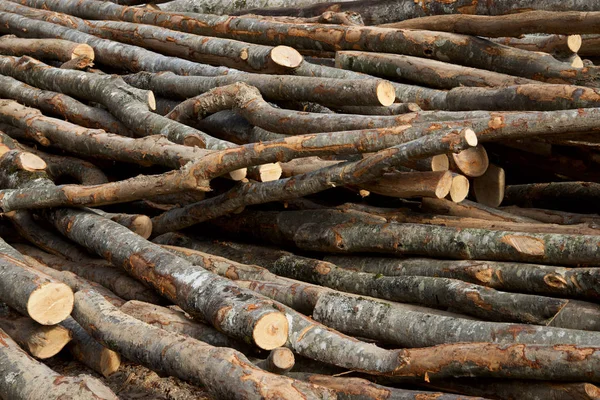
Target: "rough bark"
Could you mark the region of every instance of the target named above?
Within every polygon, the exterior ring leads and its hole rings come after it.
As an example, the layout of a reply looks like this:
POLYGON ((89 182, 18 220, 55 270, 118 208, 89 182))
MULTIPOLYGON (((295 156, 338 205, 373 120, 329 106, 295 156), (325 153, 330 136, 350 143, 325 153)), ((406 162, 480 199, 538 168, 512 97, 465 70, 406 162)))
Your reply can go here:
POLYGON ((124 313, 140 320, 150 325, 164 329, 170 332, 188 336, 216 347, 229 347, 245 353, 251 352, 250 346, 246 345, 242 342, 235 340, 220 332, 211 326, 195 320, 181 312, 149 303, 131 300, 120 306, 119 310, 124 313))
POLYGON ((33 59, 2 56, 0 60, 0 73, 20 80, 39 88, 73 95, 103 104, 108 108, 110 112, 126 126, 140 136, 159 134, 165 135, 170 140, 181 144, 205 146, 207 135, 199 131, 163 117, 154 113, 149 110, 149 101, 154 99, 152 93, 131 87, 124 82, 120 77, 107 75, 98 75, 79 71, 53 68, 33 59))
POLYGON ((600 333, 580 330, 473 320, 429 313, 422 308, 416 310, 407 305, 389 302, 375 299, 329 292, 320 296, 315 306, 313 317, 325 325, 350 335, 365 337, 396 346, 405 347, 426 347, 454 343, 474 343, 485 342, 501 344, 530 344, 594 346, 600 333))
POLYGON ((514 14, 497 16, 469 15, 448 15, 430 16, 386 24, 379 26, 398 29, 418 29, 434 31, 449 32, 488 37, 518 37, 525 34, 536 33, 559 34, 597 34, 600 20, 600 12, 592 12, 564 11, 560 12, 538 10, 514 14))
POLYGON ((71 97, 64 94, 40 89, 26 84, 8 76, 0 76, 0 97, 14 99, 27 106, 39 109, 44 112, 63 117, 75 124, 86 127, 96 129, 101 129, 124 136, 133 136, 132 131, 127 128, 110 113, 99 108, 87 106, 71 97))
POLYGON ((0 397, 8 399, 26 399, 39 400, 51 398, 64 398, 98 400, 118 400, 117 396, 99 380, 86 375, 82 375, 75 377, 61 376, 43 364, 36 361, 25 353, 5 332, 0 330, 0 365, 6 377, 0 381, 0 397))
MULTIPOLYGON (((62 69, 86 70, 87 70, 94 66, 92 60, 85 56, 81 56, 77 58, 64 63, 60 65, 61 70, 62 69)), ((94 71, 90 71, 88 72, 92 72, 94 71)))
POLYGON ((25 4, 87 18, 122 20, 133 22, 155 24, 171 29, 180 30, 199 35, 213 35, 271 45, 289 45, 297 48, 335 51, 340 50, 359 50, 403 54, 438 59, 455 63, 554 83, 597 84, 598 71, 595 67, 574 68, 559 61, 550 56, 500 45, 480 38, 441 32, 410 30, 398 30, 386 28, 309 24, 293 24, 239 17, 224 18, 200 13, 196 18, 184 17, 145 8, 124 7, 108 3, 97 3, 92 0, 79 1, 33 0, 21 0, 25 4))
POLYGON ((203 13, 221 15, 227 15, 233 12, 240 12, 244 13, 251 9, 263 7, 269 7, 269 8, 294 6, 298 7, 315 4, 318 0, 252 0, 241 3, 234 1, 224 1, 217 5, 209 1, 201 0, 176 0, 160 5, 161 10, 172 12, 184 12, 203 13))
POLYGON ((528 79, 475 68, 466 67, 435 60, 430 60, 418 57, 394 54, 389 54, 353 51, 337 51, 336 56, 336 67, 373 75, 413 82, 430 87, 442 89, 451 89, 462 86, 473 87, 494 87, 537 83, 536 81, 528 79))
POLYGON ((106 258, 110 258, 111 262, 124 268, 131 275, 152 287, 165 297, 192 315, 199 316, 230 336, 252 341, 259 347, 268 349, 281 346, 287 337, 287 322, 282 314, 277 311, 273 302, 253 295, 250 291, 239 288, 228 281, 173 255, 121 226, 96 214, 77 210, 60 209, 48 212, 48 217, 63 234, 106 258))
POLYGON ((600 195, 600 184, 589 182, 552 182, 547 183, 516 185, 511 185, 506 187, 504 202, 505 205, 513 205, 543 208, 551 208, 568 211, 586 211, 593 212, 597 210, 597 202, 600 195))
POLYGON ((395 103, 387 107, 373 106, 345 106, 333 107, 336 112, 348 114, 373 115, 380 115, 384 116, 405 114, 408 113, 422 111, 422 109, 415 103, 395 103))
POLYGON ((112 213, 105 212, 98 209, 93 209, 92 211, 121 225, 124 226, 145 239, 149 238, 152 232, 152 224, 151 220, 148 216, 140 214, 112 213))
POLYGON ((204 386, 217 397, 236 399, 257 399, 269 396, 284 399, 304 398, 309 399, 336 398, 326 389, 262 371, 251 364, 244 355, 232 349, 213 347, 196 340, 151 326, 121 312, 93 291, 80 291, 76 296, 76 306, 74 310, 74 318, 97 340, 122 354, 129 359, 135 361, 155 370, 204 386))
POLYGON ((49 39, 24 39, 6 36, 0 37, 0 53, 4 55, 19 56, 27 55, 37 59, 48 60, 55 60, 65 62, 84 56, 92 60, 94 59, 94 51, 89 45, 72 42, 67 40, 49 39))
POLYGON ((30 246, 15 245, 18 249, 22 253, 33 258, 51 268, 61 271, 69 271, 84 279, 97 283, 105 287, 118 296, 126 300, 136 300, 154 303, 164 303, 164 300, 150 289, 141 284, 140 282, 132 278, 120 269, 114 267, 105 261, 91 258, 80 259, 76 262, 70 261, 63 258, 46 253, 30 246))
POLYGON ((68 317, 73 307, 73 292, 67 285, 35 270, 26 264, 18 252, 0 239, 0 247, 1 251, 0 258, 0 300, 24 315, 43 325, 54 325, 68 317))
POLYGON ((504 291, 547 295, 566 298, 578 298, 596 302, 600 294, 598 276, 600 272, 593 268, 567 268, 555 266, 470 260, 441 260, 421 258, 398 258, 355 256, 326 256, 324 260, 349 270, 387 276, 423 276, 442 277, 461 280, 504 291))
POLYGON ((389 106, 395 99, 394 90, 391 84, 385 81, 377 79, 351 80, 344 79, 333 80, 316 77, 270 75, 246 73, 211 77, 197 76, 182 76, 167 72, 157 74, 142 72, 137 74, 125 76, 124 80, 129 84, 140 89, 152 90, 156 95, 186 99, 197 96, 214 88, 240 82, 256 87, 265 98, 271 100, 290 100, 316 102, 320 104, 346 106, 389 106))
POLYGON ((434 199, 424 198, 422 201, 422 209, 423 211, 435 214, 481 219, 491 221, 519 222, 520 223, 538 223, 539 221, 525 216, 521 216, 483 205, 467 200, 457 204, 443 199, 434 199))
POLYGON ((360 187, 374 193, 387 196, 404 198, 419 197, 425 197, 444 198, 449 194, 452 183, 452 176, 450 172, 446 171, 432 172, 396 172, 385 174, 375 181, 373 181, 361 184, 360 187))
POLYGON ((198 127, 215 137, 241 145, 245 144, 272 141, 284 139, 287 135, 271 132, 252 125, 244 118, 233 111, 222 111, 213 114, 202 120, 194 122, 198 127))
POLYGON ((581 35, 572 35, 556 34, 554 35, 520 35, 520 37, 502 37, 491 40, 497 43, 526 50, 543 52, 551 54, 557 57, 563 57, 570 56, 577 52, 581 49, 583 41, 581 35))
POLYGON ((344 215, 339 211, 329 210, 314 210, 309 212, 301 211, 277 212, 248 212, 214 221, 213 225, 228 229, 239 234, 246 233, 277 244, 294 245, 304 250, 339 253, 367 252, 373 253, 426 255, 432 257, 460 259, 477 259, 503 261, 513 261, 556 264, 570 266, 583 265, 595 266, 599 263, 595 256, 598 236, 587 235, 539 234, 487 230, 481 229, 461 229, 428 225, 388 223, 366 218, 355 213, 344 215))
POLYGON ((572 213, 550 210, 531 208, 522 208, 515 206, 508 206, 501 209, 515 215, 533 219, 541 222, 548 223, 565 225, 582 224, 587 223, 595 225, 600 224, 600 215, 594 214, 582 214, 572 213))
POLYGON ((372 180, 404 161, 426 157, 444 153, 444 149, 451 151, 457 151, 467 148, 476 144, 476 139, 468 129, 459 134, 439 135, 429 135, 413 141, 381 151, 362 160, 333 165, 316 171, 270 182, 240 184, 224 194, 180 208, 170 210, 160 216, 153 218, 154 233, 159 234, 189 226, 193 224, 223 215, 250 204, 260 204, 272 201, 279 201, 315 193, 340 185, 359 184, 372 180))
POLYGON ((4 309, 0 316, 0 328, 6 333, 30 354, 34 357, 41 359, 49 358, 57 354, 71 339, 71 335, 69 330, 59 325, 49 326, 40 325, 31 319, 20 315, 15 312, 4 312, 4 309))

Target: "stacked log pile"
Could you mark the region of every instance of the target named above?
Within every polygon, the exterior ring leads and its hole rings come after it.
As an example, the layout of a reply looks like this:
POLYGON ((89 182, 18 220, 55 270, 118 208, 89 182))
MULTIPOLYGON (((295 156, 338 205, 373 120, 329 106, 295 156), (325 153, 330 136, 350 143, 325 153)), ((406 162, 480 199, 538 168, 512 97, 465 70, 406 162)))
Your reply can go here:
POLYGON ((107 384, 125 361, 186 382, 214 399, 600 399, 600 139, 600 66, 600 2, 553 1, 476 2, 361 0, 317 3, 313 0, 228 1, 178 0, 146 4, 140 0, 0 0, 0 133, 0 399, 127 399, 107 384), (60 373, 49 367, 58 355, 85 367, 86 374, 60 373))

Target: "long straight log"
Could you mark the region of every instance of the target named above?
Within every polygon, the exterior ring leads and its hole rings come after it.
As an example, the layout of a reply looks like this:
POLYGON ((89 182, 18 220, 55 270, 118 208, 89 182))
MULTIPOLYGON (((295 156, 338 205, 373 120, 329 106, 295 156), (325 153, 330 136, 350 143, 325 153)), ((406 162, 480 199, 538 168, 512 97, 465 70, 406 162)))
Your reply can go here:
POLYGON ((145 239, 149 238, 152 232, 152 225, 151 220, 148 216, 140 214, 112 213, 107 212, 97 209, 93 209, 92 211, 121 225, 126 227, 135 233, 136 233, 145 239))
POLYGON ((26 354, 4 331, 0 330, 0 366, 6 378, 0 381, 0 394, 2 398, 19 400, 23 399, 39 400, 51 398, 68 398, 86 400, 118 400, 117 396, 99 380, 86 375, 80 375, 76 377, 61 376, 43 364, 36 361, 26 354))
POLYGON ((491 221, 498 221, 524 223, 538 223, 539 221, 525 216, 521 216, 483 205, 467 200, 457 204, 447 200, 424 198, 422 201, 422 210, 434 214, 447 215, 461 217, 473 218, 491 221))
POLYGON ((111 261, 116 265, 120 265, 130 274, 148 285, 192 315, 199 316, 230 336, 245 339, 251 339, 259 347, 269 349, 281 346, 287 338, 287 322, 283 314, 277 311, 273 302, 253 295, 252 292, 239 288, 228 281, 191 264, 151 243, 114 222, 89 212, 75 210, 61 209, 48 212, 48 216, 53 224, 65 235, 111 261))
POLYGON ((600 20, 600 12, 590 12, 568 11, 558 12, 538 10, 514 14, 495 16, 473 15, 442 15, 419 18, 386 24, 379 26, 400 29, 419 29, 437 31, 450 32, 488 37, 517 37, 521 35, 532 33, 563 34, 597 34, 600 20))
POLYGON ((588 67, 576 69, 549 56, 504 46, 478 38, 441 32, 333 25, 303 24, 288 24, 252 18, 238 17, 224 18, 202 14, 194 18, 143 8, 124 7, 109 3, 90 0, 79 1, 33 0, 20 0, 25 4, 39 8, 45 8, 89 19, 109 19, 154 24, 167 28, 202 35, 216 35, 256 43, 289 45, 296 48, 324 50, 360 50, 404 54, 444 60, 464 65, 556 83, 597 84, 597 69, 588 67))
POLYGON ((151 326, 121 312, 93 291, 81 291, 77 293, 74 317, 93 337, 127 357, 152 369, 204 386, 215 396, 232 399, 259 399, 267 395, 283 399, 295 399, 299 398, 314 399, 335 398, 333 394, 326 389, 265 372, 254 366, 240 353, 232 349, 213 347, 193 339, 151 326))
POLYGON ((460 86, 489 87, 506 86, 537 83, 533 80, 480 69, 467 67, 435 60, 403 55, 353 51, 337 51, 335 60, 336 67, 388 78, 412 81, 425 86, 442 89, 452 89, 460 86))
POLYGON ((69 316, 73 306, 73 292, 67 285, 33 269, 23 261, 22 256, 13 248, 0 239, 0 300, 24 315, 43 325, 54 325, 69 316))
POLYGON ((452 183, 452 176, 450 172, 446 171, 432 172, 398 172, 385 174, 375 181, 364 183, 359 186, 373 193, 387 196, 407 198, 414 197, 425 197, 444 198, 449 194, 452 183))
POLYGON ((23 39, 14 37, 4 36, 0 38, 0 54, 6 55, 19 56, 27 55, 37 59, 50 60, 56 60, 66 62, 79 57, 84 56, 93 61, 94 57, 93 49, 89 45, 72 42, 66 40, 48 39, 23 39))
POLYGON ((207 13, 221 15, 226 15, 237 11, 245 13, 248 9, 252 9, 260 7, 278 7, 301 6, 312 5, 319 0, 248 0, 242 3, 234 1, 225 1, 218 5, 209 1, 201 0, 177 0, 159 5, 161 10, 179 12, 207 13))
POLYGON ((584 265, 595 266, 599 264, 596 255, 598 236, 587 235, 539 234, 444 227, 430 225, 362 222, 352 215, 342 216, 339 211, 327 210, 314 210, 309 212, 300 211, 280 212, 248 212, 224 219, 215 220, 212 224, 239 233, 245 233, 279 244, 294 245, 304 250, 340 253, 367 252, 374 253, 426 255, 432 257, 459 259, 477 259, 503 261, 513 261, 556 264, 570 266, 584 265), (309 221, 320 221, 313 225, 309 221), (457 249, 456 243, 462 243, 457 249))
POLYGON ((555 34, 553 35, 520 35, 520 37, 502 37, 491 40, 497 43, 526 50, 543 52, 551 54, 557 57, 561 57, 570 56, 580 51, 583 41, 581 35, 573 35, 555 34))
POLYGON ((528 218, 532 218, 540 222, 567 225, 589 223, 595 225, 600 224, 600 215, 594 214, 585 214, 571 213, 558 211, 533 208, 523 208, 515 206, 508 206, 506 207, 502 207, 503 210, 512 214, 528 218))
POLYGON ((186 99, 197 96, 214 88, 240 82, 256 87, 267 100, 290 100, 315 102, 328 105, 383 106, 390 106, 395 100, 394 90, 388 82, 377 79, 351 80, 334 80, 297 76, 281 76, 249 73, 210 77, 176 75, 170 72, 165 72, 156 74, 145 72, 123 77, 126 82, 135 87, 153 91, 156 95, 186 99))
POLYGON ((516 185, 507 186, 505 191, 504 204, 544 208, 556 208, 568 211, 581 211, 588 210, 591 212, 597 210, 596 206, 600 193, 600 184, 589 182, 553 182, 547 183, 516 185))

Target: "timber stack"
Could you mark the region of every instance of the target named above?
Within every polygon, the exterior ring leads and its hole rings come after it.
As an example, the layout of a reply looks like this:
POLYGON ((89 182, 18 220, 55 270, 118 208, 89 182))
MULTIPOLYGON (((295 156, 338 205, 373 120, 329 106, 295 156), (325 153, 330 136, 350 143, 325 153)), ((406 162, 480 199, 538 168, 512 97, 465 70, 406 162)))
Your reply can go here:
POLYGON ((600 1, 363 0, 331 2, 276 0, 179 0, 147 3, 143 0, 0 0, 0 245, 0 399, 115 399, 174 398, 175 389, 186 386, 194 399, 600 399, 600 65, 600 1), (118 382, 125 369, 158 373, 162 392, 144 386, 129 394, 133 374, 118 382))

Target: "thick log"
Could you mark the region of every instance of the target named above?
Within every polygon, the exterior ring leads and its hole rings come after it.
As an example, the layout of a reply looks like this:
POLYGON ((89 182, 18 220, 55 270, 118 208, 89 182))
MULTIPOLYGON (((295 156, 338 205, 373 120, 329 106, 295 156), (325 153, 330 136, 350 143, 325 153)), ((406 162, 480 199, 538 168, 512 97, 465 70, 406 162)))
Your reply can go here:
POLYGON ((376 299, 329 292, 320 296, 315 306, 313 317, 323 324, 347 334, 369 338, 400 347, 424 347, 454 343, 470 343, 487 342, 501 344, 530 344, 594 346, 600 333, 581 330, 481 321, 430 313, 425 308, 413 309, 409 306, 376 299), (371 321, 378 321, 374 325, 371 321))
POLYGON ((48 212, 49 219, 63 234, 124 268, 129 274, 147 284, 192 315, 199 316, 230 336, 245 339, 250 339, 259 347, 269 349, 281 346, 287 338, 287 321, 282 313, 278 312, 271 301, 255 296, 251 292, 237 287, 232 283, 188 262, 149 242, 125 228, 96 214, 77 210, 60 209, 48 212))
POLYGON ((53 68, 33 59, 2 56, 0 60, 0 73, 20 80, 39 88, 73 95, 103 104, 126 126, 141 136, 146 136, 156 134, 162 134, 174 142, 190 145, 206 146, 207 135, 199 131, 163 117, 151 112, 149 108, 154 102, 152 93, 131 87, 120 78, 115 76, 93 74, 80 71, 53 68), (151 96, 142 99, 141 96, 151 96))
POLYGON ((223 18, 200 13, 196 18, 179 16, 145 8, 126 7, 104 2, 70 0, 66 1, 46 0, 20 0, 28 5, 92 19, 109 19, 154 24, 199 35, 212 35, 270 45, 286 45, 304 49, 329 50, 359 50, 410 55, 443 60, 449 62, 555 83, 569 83, 585 85, 597 85, 598 71, 594 67, 576 68, 556 60, 552 56, 504 46, 479 38, 442 32, 425 31, 353 26, 306 24, 292 24, 242 17, 223 18))
POLYGON ((24 39, 7 36, 2 36, 0 39, 0 54, 15 56, 21 56, 26 55, 37 59, 48 60, 55 60, 65 62, 84 56, 93 61, 94 57, 94 51, 89 45, 72 42, 67 40, 47 39, 24 39))
POLYGON ((473 191, 475 199, 480 203, 490 207, 499 207, 504 198, 506 182, 504 169, 493 164, 490 164, 484 174, 480 177, 476 177, 473 181, 473 191))
POLYGON ((240 3, 233 1, 225 1, 218 5, 209 1, 201 0, 177 0, 175 1, 170 1, 159 6, 161 10, 173 12, 183 12, 204 13, 222 15, 228 15, 234 12, 240 12, 244 13, 249 12, 246 10, 264 7, 274 8, 277 7, 287 7, 294 6, 298 7, 315 4, 318 0, 251 0, 240 3))
POLYGON ((474 15, 442 15, 419 18, 386 24, 379 26, 398 29, 418 29, 434 31, 450 32, 487 37, 518 37, 525 34, 536 33, 559 34, 597 34, 600 20, 600 12, 581 12, 572 10, 560 12, 537 10, 513 14, 496 16, 474 15))
POLYGON ((310 212, 300 211, 272 212, 247 212, 226 218, 215 220, 210 224, 241 234, 248 234, 276 244, 294 245, 304 250, 324 252, 341 253, 363 252, 401 255, 405 254, 426 255, 432 257, 460 259, 477 259, 501 261, 512 261, 555 264, 570 266, 597 266, 599 260, 595 257, 598 235, 541 234, 486 230, 482 229, 465 229, 427 225, 390 223, 382 222, 353 213, 344 216, 339 210, 311 210, 310 212), (458 249, 456 243, 462 243, 458 249))
POLYGON ((15 312, 11 312, 8 310, 2 312, 0 316, 0 328, 6 333, 31 355, 40 359, 50 358, 57 354, 71 339, 71 334, 69 330, 59 325, 49 326, 40 325, 31 319, 20 315, 15 312))
POLYGON ((508 46, 520 48, 525 50, 543 52, 551 54, 555 56, 562 57, 570 56, 578 52, 582 47, 583 40, 581 35, 573 35, 556 34, 552 35, 519 35, 519 37, 503 37, 492 39, 491 40, 497 43, 508 46))
POLYGON ((335 398, 331 392, 315 385, 306 384, 281 376, 264 372, 250 363, 244 355, 232 349, 211 346, 196 340, 151 326, 121 312, 93 291, 80 291, 76 296, 76 306, 74 310, 74 318, 97 340, 122 354, 126 357, 150 368, 204 386, 215 396, 232 399, 257 399, 268 395, 283 399, 294 399, 301 398, 312 399, 335 398))
POLYGON ((280 375, 285 374, 291 370, 296 362, 292 351, 285 347, 281 347, 271 350, 267 358, 263 360, 260 359, 251 361, 258 367, 269 372, 280 375))
POLYGON ((68 317, 73 307, 73 292, 67 285, 33 269, 23 261, 22 256, 13 248, 0 239, 0 300, 24 315, 43 325, 54 325, 68 317))
POLYGON ((108 112, 99 108, 87 106, 71 97, 61 93, 44 90, 39 89, 7 76, 0 76, 0 97, 14 99, 27 106, 35 108, 47 113, 63 117, 75 124, 90 128, 101 129, 124 136, 133 136, 132 131, 127 128, 118 120, 108 112))
POLYGON ((164 303, 164 300, 150 289, 143 285, 138 281, 132 278, 120 269, 114 267, 109 263, 103 260, 93 259, 89 257, 77 260, 77 262, 70 261, 63 258, 46 253, 30 246, 17 245, 16 247, 20 252, 35 259, 48 267, 61 271, 69 271, 84 279, 97 283, 105 287, 118 296, 126 300, 136 300, 157 303, 164 303))
POLYGON ((313 373, 305 373, 293 372, 286 374, 293 378, 329 388, 335 391, 339 399, 354 400, 377 400, 381 399, 402 400, 416 400, 429 398, 439 400, 483 400, 483 398, 457 395, 446 393, 438 392, 410 390, 388 387, 383 386, 364 379, 352 377, 341 377, 325 375, 320 375, 313 373))
POLYGON ((337 51, 335 60, 337 67, 350 70, 388 78, 406 80, 430 87, 442 89, 451 89, 462 86, 473 87, 492 87, 518 85, 536 83, 536 81, 516 76, 508 75, 481 69, 466 67, 445 62, 404 55, 353 51, 337 51))
POLYGON ((124 80, 129 84, 135 87, 153 91, 156 95, 186 99, 197 96, 214 88, 240 82, 256 87, 265 98, 271 100, 290 100, 315 102, 327 105, 352 106, 390 106, 395 100, 394 89, 390 83, 379 79, 349 80, 344 79, 334 80, 315 77, 270 75, 246 73, 211 77, 197 76, 182 76, 167 72, 157 74, 142 72, 137 74, 124 76, 124 80))
POLYGON ((450 169, 456 172, 461 173, 469 177, 479 177, 485 174, 489 165, 489 159, 486 150, 481 144, 476 147, 467 149, 459 153, 452 154, 448 157, 450 162, 450 169))
POLYGON ((126 227, 135 233, 136 233, 145 239, 149 238, 152 232, 152 224, 151 220, 148 216, 140 214, 112 213, 105 212, 98 209, 93 209, 92 211, 121 225, 126 227))
POLYGON ((598 278, 600 271, 594 268, 571 268, 534 264, 509 263, 474 260, 440 260, 424 258, 398 258, 355 256, 326 256, 324 260, 349 270, 387 276, 423 276, 442 277, 461 280, 504 291, 547 295, 565 298, 578 298, 596 302, 600 294, 598 278))
POLYGON ((360 185, 360 187, 374 193, 387 196, 404 198, 419 197, 425 197, 444 198, 449 194, 452 184, 452 174, 447 171, 432 172, 396 172, 385 174, 375 181, 367 182, 360 185))
POLYGON ((520 222, 523 223, 538 223, 539 221, 525 216, 521 216, 473 202, 465 200, 460 203, 455 203, 441 199, 436 199, 424 198, 422 201, 422 210, 429 213, 462 217, 473 218, 491 221, 520 222))
POLYGON ((600 197, 600 184, 589 182, 553 182, 549 183, 528 184, 520 185, 510 185, 506 187, 504 202, 505 205, 514 205, 532 207, 556 209, 577 212, 586 211, 593 212, 597 210, 597 202, 600 197))
POLYGON ((86 375, 80 375, 76 377, 61 376, 43 364, 36 361, 26 354, 4 331, 0 330, 0 366, 8 379, 3 379, 0 383, 0 397, 8 399, 26 399, 39 400, 51 398, 64 398, 98 400, 118 400, 117 396, 99 380, 86 375))
POLYGON ((153 326, 161 328, 174 333, 188 336, 216 347, 229 347, 245 353, 251 352, 249 346, 239 341, 235 340, 220 332, 211 326, 195 320, 181 312, 173 309, 135 300, 131 300, 119 307, 120 311, 153 326))
POLYGON ((548 223, 565 225, 582 224, 588 223, 591 224, 596 225, 600 224, 600 215, 594 214, 581 214, 550 210, 531 208, 523 208, 515 206, 508 206, 501 209, 515 215, 533 219, 541 222, 548 223))
POLYGON ((457 151, 476 145, 476 139, 470 130, 466 129, 459 134, 439 135, 429 135, 413 141, 381 151, 362 160, 338 164, 309 173, 278 180, 273 182, 240 184, 224 194, 180 208, 170 210, 160 216, 153 218, 154 233, 159 234, 180 229, 213 218, 233 212, 242 206, 265 203, 271 201, 279 201, 315 193, 328 189, 334 186, 349 185, 355 185, 370 181, 404 161, 426 157, 444 153, 444 147, 450 151, 457 151))

